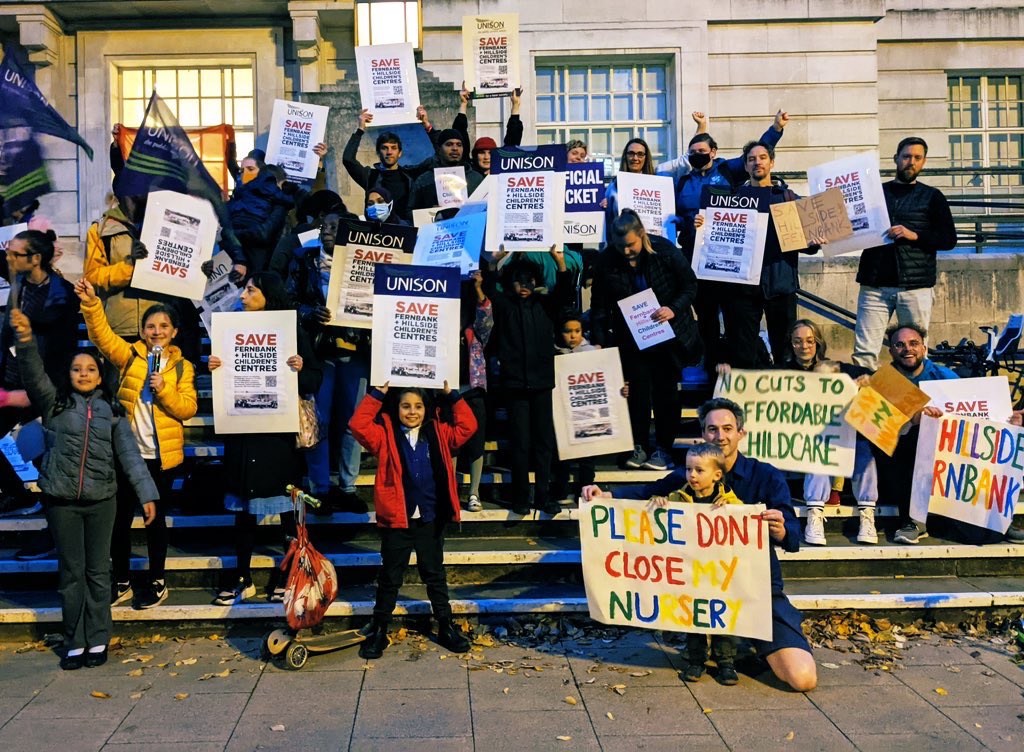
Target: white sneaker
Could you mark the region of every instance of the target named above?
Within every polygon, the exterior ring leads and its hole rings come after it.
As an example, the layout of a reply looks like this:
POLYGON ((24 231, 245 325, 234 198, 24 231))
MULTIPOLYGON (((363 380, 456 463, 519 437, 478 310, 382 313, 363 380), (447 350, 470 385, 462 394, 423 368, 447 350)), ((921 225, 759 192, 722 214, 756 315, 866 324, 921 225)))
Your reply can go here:
POLYGON ((478 495, 472 494, 468 497, 467 506, 467 510, 471 512, 478 512, 482 511, 483 507, 478 495))
POLYGON ((824 530, 824 509, 817 507, 809 507, 807 513, 807 518, 804 539, 807 544, 823 546, 827 543, 824 530))
POLYGON ((874 517, 875 509, 872 507, 858 507, 859 519, 859 531, 856 539, 859 543, 868 544, 878 544, 878 539, 874 517))

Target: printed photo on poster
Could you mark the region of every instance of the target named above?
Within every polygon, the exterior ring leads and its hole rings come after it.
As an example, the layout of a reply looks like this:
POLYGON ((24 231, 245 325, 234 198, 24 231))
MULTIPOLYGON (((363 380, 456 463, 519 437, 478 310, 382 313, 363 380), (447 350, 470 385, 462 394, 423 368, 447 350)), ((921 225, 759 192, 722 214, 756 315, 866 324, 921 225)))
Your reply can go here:
POLYGON ((204 199, 169 191, 156 191, 149 194, 140 240, 148 250, 148 255, 135 263, 131 287, 195 300, 202 297, 208 280, 201 270, 201 265, 212 257, 219 225, 212 206, 204 199))
POLYGON ((626 397, 621 396, 624 382, 618 348, 613 347, 557 356, 555 360, 555 389, 552 395, 556 442, 560 459, 570 459, 629 451, 634 447, 626 397))
POLYGON ((228 278, 233 262, 228 254, 224 251, 219 251, 213 258, 212 273, 207 282, 202 299, 192 301, 197 308, 202 323, 208 334, 211 332, 212 314, 218 312, 230 312, 238 309, 242 290, 228 278))
POLYGON ((478 269, 486 223, 486 212, 464 216, 459 215, 451 219, 433 223, 419 229, 412 260, 412 264, 431 267, 454 267, 459 269, 463 277, 478 269))
POLYGON ((283 100, 275 100, 266 151, 266 164, 275 164, 283 168, 290 178, 301 180, 311 180, 316 179, 320 157, 312 150, 318 143, 324 143, 330 107, 283 100))
POLYGON ((627 325, 639 349, 643 350, 660 343, 673 340, 675 335, 668 321, 654 322, 651 317, 661 307, 653 290, 649 288, 630 296, 617 302, 627 325))
MULTIPOLYGON (((616 176, 618 206, 620 210, 628 208, 634 210, 640 218, 646 231, 650 234, 665 237, 669 236, 665 225, 666 221, 675 215, 675 193, 672 179, 665 176, 637 174, 620 171, 616 176)), ((670 236, 669 240, 675 243, 675 238, 670 236)))
POLYGON ((410 43, 358 46, 355 51, 362 108, 366 109, 374 117, 372 125, 376 127, 416 122, 416 110, 420 103, 418 81, 413 48, 410 43))
POLYGON ((528 173, 506 173, 496 176, 495 190, 490 194, 487 212, 487 251, 497 251, 501 245, 507 251, 546 250, 552 246, 563 242, 564 188, 564 173, 546 172, 528 173))
POLYGON ((744 188, 735 194, 723 193, 705 187, 702 192, 700 206, 704 222, 696 231, 692 268, 697 278, 701 279, 753 285, 759 285, 769 221, 770 190, 762 188, 744 188))
POLYGON ((473 92, 474 98, 504 96, 520 86, 519 47, 519 15, 514 14, 492 14, 462 17, 463 65, 463 77, 466 87, 473 92))
POLYGON ((892 242, 884 235, 891 225, 883 191, 879 168, 879 156, 877 152, 865 152, 809 168, 807 173, 809 189, 816 193, 838 187, 842 192, 853 233, 850 237, 829 244, 821 250, 826 257, 856 251, 892 242))

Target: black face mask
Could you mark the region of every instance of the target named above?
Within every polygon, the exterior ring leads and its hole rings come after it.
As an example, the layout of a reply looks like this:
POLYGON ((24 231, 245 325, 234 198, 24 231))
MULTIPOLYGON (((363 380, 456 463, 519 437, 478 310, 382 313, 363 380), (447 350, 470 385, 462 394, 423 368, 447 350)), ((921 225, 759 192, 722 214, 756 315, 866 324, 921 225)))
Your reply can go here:
POLYGON ((711 162, 711 157, 710 153, 696 152, 688 154, 688 161, 693 169, 700 170, 707 166, 711 162))

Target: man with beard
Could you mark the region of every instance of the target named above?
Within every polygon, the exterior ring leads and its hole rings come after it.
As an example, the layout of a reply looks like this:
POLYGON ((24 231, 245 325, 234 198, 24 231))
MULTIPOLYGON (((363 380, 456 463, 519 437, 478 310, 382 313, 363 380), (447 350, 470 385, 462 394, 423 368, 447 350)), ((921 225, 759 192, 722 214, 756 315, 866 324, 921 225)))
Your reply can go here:
POLYGON ((936 251, 953 249, 956 243, 956 231, 947 201, 940 190, 916 181, 926 162, 928 145, 919 137, 907 137, 899 143, 894 159, 897 169, 896 178, 882 185, 891 225, 885 235, 887 243, 863 250, 856 281, 860 283, 853 362, 875 371, 878 366, 878 355, 886 326, 895 311, 897 320, 915 322, 925 328, 929 325, 937 273, 936 251))

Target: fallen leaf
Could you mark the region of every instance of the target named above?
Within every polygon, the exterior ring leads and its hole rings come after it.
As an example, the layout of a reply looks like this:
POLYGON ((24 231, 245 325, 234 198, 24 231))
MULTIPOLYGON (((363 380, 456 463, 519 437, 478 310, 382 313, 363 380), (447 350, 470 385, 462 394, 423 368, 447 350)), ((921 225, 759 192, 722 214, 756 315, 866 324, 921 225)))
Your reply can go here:
POLYGON ((977 723, 976 723, 973 725, 977 728, 983 728, 981 724, 977 723))
POLYGON ((838 669, 839 667, 837 664, 828 662, 823 662, 818 665, 820 665, 829 669, 838 669))
POLYGON ((188 692, 184 692, 182 693, 178 693, 174 695, 174 699, 178 701, 184 700, 188 698, 190 696, 188 692))
POLYGON ((573 738, 572 737, 567 735, 561 735, 556 737, 557 740, 562 741, 569 741, 573 738))
POLYGON ((569 705, 574 706, 578 704, 576 699, 571 696, 566 696, 563 700, 563 702, 569 705))
POLYGON ((140 667, 139 669, 135 669, 127 672, 127 676, 134 677, 138 677, 142 676, 144 672, 140 667))
POLYGON ((939 696, 944 696, 948 695, 948 691, 943 688, 939 687, 934 690, 936 694, 941 695, 939 696))
POLYGON ((178 676, 178 672, 169 672, 169 676, 174 677, 178 676))
POLYGON ((105 692, 99 691, 93 691, 89 693, 91 697, 99 699, 110 699, 111 695, 105 692))
POLYGON ((142 692, 136 692, 130 694, 130 698, 133 700, 138 700, 142 698, 143 694, 142 692))
POLYGON ((627 687, 623 684, 612 685, 611 689, 615 692, 620 695, 624 695, 627 687))
POLYGON ((196 658, 187 658, 175 662, 175 666, 186 665, 193 665, 197 663, 198 659, 196 658))
POLYGON ((703 711, 704 714, 710 714, 714 711, 710 708, 704 708, 703 711))
POLYGON ((142 663, 148 663, 154 659, 154 655, 137 655, 137 660, 142 663))
POLYGON ((284 732, 286 729, 283 724, 275 724, 270 727, 270 730, 276 732, 284 732))
POLYGON ((163 662, 165 663, 156 664, 157 667, 162 669, 167 667, 170 664, 167 662, 163 662))
POLYGON ((795 738, 795 733, 791 730, 785 737, 786 742, 787 741, 791 741, 795 738))
POLYGON ((399 641, 403 641, 407 638, 408 634, 408 630, 404 627, 402 627, 396 632, 395 639, 399 641))
POLYGON ((156 634, 151 637, 151 641, 154 643, 164 642, 166 640, 163 636, 159 634, 156 634))
POLYGON ((611 713, 610 711, 606 713, 606 717, 610 720, 614 720, 614 716, 612 712, 611 713))
POLYGON ((628 674, 632 677, 640 678, 648 676, 652 674, 652 671, 648 670, 643 671, 630 672, 632 673, 628 674))
POLYGON ((215 634, 210 634, 207 639, 214 641, 220 640, 221 638, 219 635, 215 634))

